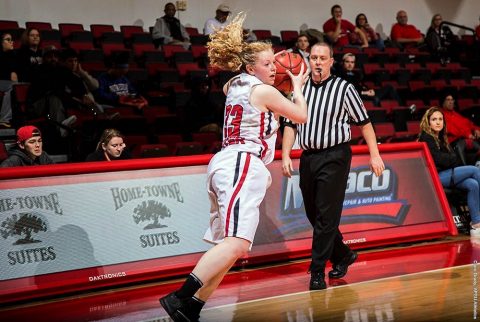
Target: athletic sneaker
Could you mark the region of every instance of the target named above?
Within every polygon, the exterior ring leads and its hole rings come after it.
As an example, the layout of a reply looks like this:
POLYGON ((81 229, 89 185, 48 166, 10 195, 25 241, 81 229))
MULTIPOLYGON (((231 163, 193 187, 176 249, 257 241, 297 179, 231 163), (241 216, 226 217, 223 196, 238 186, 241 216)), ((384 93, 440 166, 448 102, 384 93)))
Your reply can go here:
POLYGON ((480 237, 480 227, 475 228, 471 223, 470 226, 470 236, 473 237, 480 237))
POLYGON ((172 319, 173 321, 178 322, 187 322, 198 321, 199 315, 191 311, 191 302, 190 304, 191 299, 182 300, 178 298, 174 292, 173 292, 159 299, 160 303, 167 313, 172 319))

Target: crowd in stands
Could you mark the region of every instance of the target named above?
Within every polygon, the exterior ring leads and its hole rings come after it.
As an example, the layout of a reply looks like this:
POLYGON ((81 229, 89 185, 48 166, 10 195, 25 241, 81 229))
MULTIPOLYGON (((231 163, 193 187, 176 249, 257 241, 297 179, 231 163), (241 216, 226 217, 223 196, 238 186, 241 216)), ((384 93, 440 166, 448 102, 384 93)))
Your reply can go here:
MULTIPOLYGON (((231 13, 229 6, 221 3, 201 28, 187 27, 175 16, 175 3, 166 3, 163 14, 148 31, 136 26, 121 26, 118 32, 110 25, 95 24, 87 31, 82 24, 60 24, 57 31, 49 23, 29 22, 22 29, 16 21, 0 21, 2 48, 0 55, 0 90, 1 96, 0 129, 19 129, 26 125, 34 125, 45 140, 45 149, 52 154, 67 154, 70 161, 84 161, 89 154, 96 150, 96 160, 113 160, 122 157, 160 156, 216 152, 221 146, 224 97, 221 87, 233 74, 209 69, 206 45, 209 34, 225 26, 231 13), (110 143, 103 140, 104 129, 118 129, 114 137, 123 141, 114 148, 122 147, 120 154, 108 154, 110 143)), ((387 134, 378 129, 379 142, 394 142, 417 139, 420 119, 427 108, 433 105, 445 107, 443 98, 447 92, 455 100, 454 111, 456 121, 461 117, 471 123, 471 138, 464 134, 466 154, 478 152, 477 129, 480 82, 471 75, 480 75, 476 62, 479 58, 479 39, 455 35, 442 21, 442 15, 434 14, 430 28, 424 33, 408 21, 407 11, 401 10, 392 15, 392 27, 389 39, 382 39, 364 13, 345 12, 355 23, 345 20, 341 5, 331 7, 331 18, 324 22, 323 29, 285 30, 277 37, 268 30, 243 30, 247 41, 262 40, 271 41, 276 51, 287 50, 299 53, 308 61, 310 45, 322 39, 334 45, 336 65, 333 73, 352 82, 362 98, 377 129, 388 128, 387 134)), ((27 144, 11 138, 12 151, 26 151, 27 144)), ((462 142, 451 141, 452 146, 462 148, 462 142)))

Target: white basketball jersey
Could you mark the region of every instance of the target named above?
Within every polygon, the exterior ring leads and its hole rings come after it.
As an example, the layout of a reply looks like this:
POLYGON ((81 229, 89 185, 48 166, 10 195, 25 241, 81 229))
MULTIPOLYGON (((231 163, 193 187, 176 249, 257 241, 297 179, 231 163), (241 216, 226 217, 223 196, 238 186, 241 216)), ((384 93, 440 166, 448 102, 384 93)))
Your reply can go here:
POLYGON ((263 84, 259 79, 246 73, 242 73, 231 80, 227 94, 226 105, 224 113, 223 142, 223 148, 248 152, 260 158, 266 164, 270 163, 274 158, 276 135, 279 125, 272 111, 263 112, 250 104, 250 96, 252 88, 257 85, 263 84))

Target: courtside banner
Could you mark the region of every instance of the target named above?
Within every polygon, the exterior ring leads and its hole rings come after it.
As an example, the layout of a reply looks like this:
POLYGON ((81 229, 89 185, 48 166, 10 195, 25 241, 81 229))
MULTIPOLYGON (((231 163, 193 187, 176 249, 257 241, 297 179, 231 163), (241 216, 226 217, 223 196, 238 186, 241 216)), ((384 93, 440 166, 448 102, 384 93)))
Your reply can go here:
MULTIPOLYGON (((109 162, 98 162, 22 168, 0 169, 0 303, 35 297, 128 283, 188 273, 202 254, 212 246, 201 240, 209 223, 209 202, 206 190, 206 168, 211 156, 198 156, 109 162)), ((354 154, 345 198, 341 227, 346 242, 357 248, 442 237, 456 232, 448 205, 431 162, 431 157, 422 143, 379 146, 387 169, 379 179, 368 170, 368 152, 364 146, 353 147, 354 154)), ((248 257, 239 261, 239 265, 308 256, 311 244, 311 227, 306 219, 297 174, 289 178, 282 177, 281 160, 277 158, 269 167, 273 182, 261 207, 261 217, 252 251, 248 257)), ((298 169, 300 151, 294 151, 294 166, 298 169)))

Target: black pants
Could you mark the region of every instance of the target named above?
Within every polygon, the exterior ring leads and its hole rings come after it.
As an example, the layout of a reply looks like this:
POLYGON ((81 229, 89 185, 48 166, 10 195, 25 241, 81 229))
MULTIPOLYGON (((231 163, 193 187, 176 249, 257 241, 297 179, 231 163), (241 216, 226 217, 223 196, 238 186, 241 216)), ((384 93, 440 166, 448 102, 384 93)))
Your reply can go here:
POLYGON ((350 144, 341 144, 324 150, 304 151, 300 160, 300 186, 307 216, 313 228, 312 251, 312 261, 310 267, 311 273, 324 273, 327 260, 337 263, 350 252, 350 248, 343 243, 343 237, 339 229, 341 215, 352 155, 350 144))

